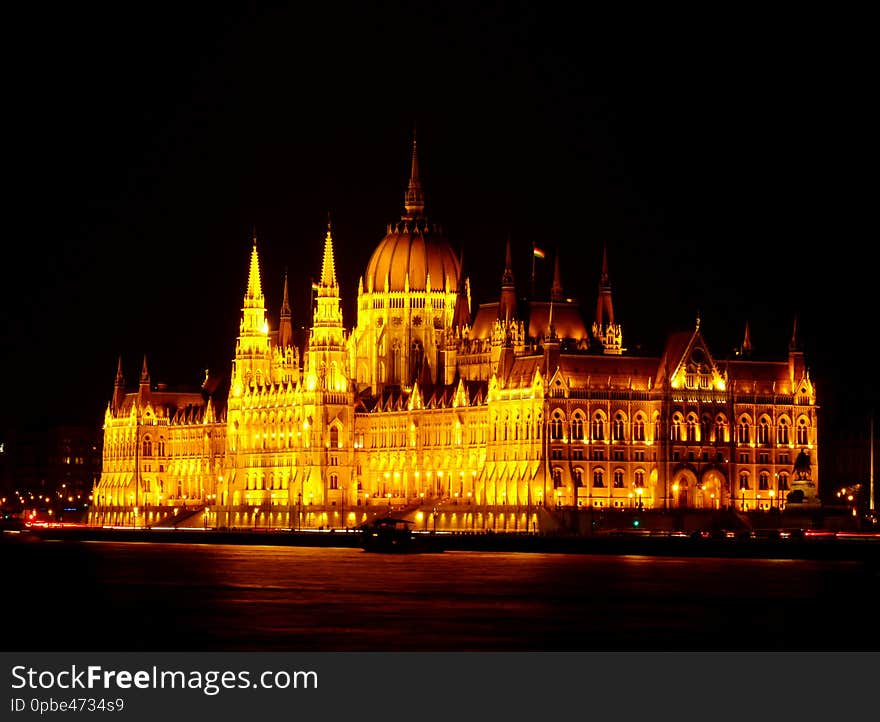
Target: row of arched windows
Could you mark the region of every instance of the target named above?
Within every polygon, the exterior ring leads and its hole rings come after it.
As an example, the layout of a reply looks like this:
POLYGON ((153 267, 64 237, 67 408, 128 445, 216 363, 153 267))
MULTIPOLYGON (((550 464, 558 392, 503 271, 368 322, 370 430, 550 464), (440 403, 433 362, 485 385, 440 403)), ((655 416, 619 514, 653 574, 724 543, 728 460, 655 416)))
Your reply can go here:
MULTIPOLYGON (((628 424, 631 442, 644 442, 647 417, 640 411, 629 425, 624 412, 617 412, 609 422, 603 411, 596 411, 590 420, 588 429, 586 417, 580 410, 574 412, 570 422, 566 422, 565 414, 558 409, 552 413, 549 428, 550 439, 554 441, 582 441, 587 430, 591 441, 605 441, 609 433, 611 441, 626 441, 628 424)), ((675 441, 728 443, 728 419, 722 414, 715 416, 704 415, 700 419, 693 412, 687 415, 677 412, 673 415, 670 425, 670 440, 675 441)), ((748 444, 754 440, 759 445, 788 444, 792 441, 791 422, 783 415, 774 426, 769 416, 762 416, 755 427, 747 415, 742 415, 737 424, 737 443, 748 444)), ((797 421, 794 431, 794 441, 799 446, 806 446, 809 442, 809 423, 804 416, 797 421)), ((654 439, 662 438, 659 412, 655 412, 652 419, 654 439)))
MULTIPOLYGON (((606 488, 605 469, 597 467, 593 470, 592 483, 593 488, 606 488)), ((612 472, 611 479, 613 488, 625 488, 625 473, 623 469, 616 469, 612 472)), ((641 469, 636 469, 633 474, 632 484, 633 488, 645 488, 645 471, 641 469)), ((580 467, 575 467, 572 472, 572 479, 576 488, 584 487, 584 470, 580 467)), ((554 467, 552 471, 553 486, 558 489, 564 485, 562 468, 554 467)))
MULTIPOLYGON (((777 484, 775 488, 771 483, 771 475, 769 471, 763 470, 758 474, 758 491, 767 491, 771 490, 786 491, 789 489, 789 474, 786 472, 780 472, 777 476, 777 484)), ((739 477, 739 488, 742 490, 749 490, 752 488, 750 484, 750 474, 746 471, 741 471, 739 477)))

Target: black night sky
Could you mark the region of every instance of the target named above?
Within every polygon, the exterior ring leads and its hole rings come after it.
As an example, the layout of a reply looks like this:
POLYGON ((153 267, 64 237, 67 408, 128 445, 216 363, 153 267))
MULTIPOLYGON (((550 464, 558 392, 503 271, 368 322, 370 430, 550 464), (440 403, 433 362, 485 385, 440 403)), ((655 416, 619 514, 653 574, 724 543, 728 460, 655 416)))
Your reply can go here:
POLYGON ((608 243, 612 288, 626 346, 657 354, 666 332, 692 328, 697 314, 716 358, 727 358, 749 321, 756 355, 783 358, 797 313, 808 359, 825 403, 863 404, 878 393, 858 378, 876 367, 875 298, 870 237, 861 221, 868 193, 858 173, 866 154, 868 91, 857 89, 868 46, 846 41, 834 18, 670 16, 612 17, 549 3, 477 3, 454 11, 428 5, 367 2, 307 9, 298 3, 279 9, 93 4, 13 11, 6 19, 7 228, 2 281, 4 393, 0 402, 0 426, 28 421, 100 423, 121 353, 128 383, 134 383, 146 352, 154 383, 199 384, 206 368, 229 371, 254 226, 260 241, 264 291, 276 317, 285 267, 289 270, 295 324, 309 324, 309 277, 318 273, 327 213, 331 213, 347 326, 352 326, 357 280, 388 223, 400 218, 415 125, 429 217, 446 225, 454 248, 462 248, 476 303, 493 300, 500 286, 505 239, 511 236, 519 290, 527 291, 531 242, 546 246, 549 258, 539 265, 539 287, 547 287, 554 252, 561 253, 565 291, 594 309, 603 241, 608 243))

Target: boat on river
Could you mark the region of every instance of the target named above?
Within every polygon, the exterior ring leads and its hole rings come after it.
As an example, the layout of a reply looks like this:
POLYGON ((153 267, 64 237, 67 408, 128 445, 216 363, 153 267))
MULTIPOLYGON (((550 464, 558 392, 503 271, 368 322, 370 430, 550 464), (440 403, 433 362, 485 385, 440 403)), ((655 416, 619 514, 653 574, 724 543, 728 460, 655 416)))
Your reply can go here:
POLYGON ((413 532, 413 522, 405 519, 390 517, 379 517, 360 526, 362 538, 362 548, 367 552, 390 553, 416 553, 439 552, 443 551, 439 538, 433 535, 413 532))

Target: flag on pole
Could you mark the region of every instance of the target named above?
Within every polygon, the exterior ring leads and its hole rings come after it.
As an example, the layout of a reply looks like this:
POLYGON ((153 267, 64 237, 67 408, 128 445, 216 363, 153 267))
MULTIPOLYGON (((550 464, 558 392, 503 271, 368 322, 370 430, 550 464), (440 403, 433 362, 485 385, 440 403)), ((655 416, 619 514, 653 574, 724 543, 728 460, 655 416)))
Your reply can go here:
POLYGON ((545 251, 537 246, 533 244, 533 249, 534 257, 542 259, 546 258, 545 257, 545 251))

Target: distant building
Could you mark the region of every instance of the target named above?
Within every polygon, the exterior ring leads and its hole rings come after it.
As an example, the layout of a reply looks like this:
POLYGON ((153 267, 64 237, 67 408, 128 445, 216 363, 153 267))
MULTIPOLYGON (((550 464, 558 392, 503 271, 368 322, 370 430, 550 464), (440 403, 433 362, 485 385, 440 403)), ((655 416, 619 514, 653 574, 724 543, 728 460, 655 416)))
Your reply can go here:
POLYGON ((82 510, 88 506, 90 493, 100 476, 101 434, 94 427, 78 425, 40 426, 17 428, 4 437, 2 450, 4 483, 3 497, 7 499, 6 506, 13 507, 20 505, 48 515, 49 510, 56 518, 65 511, 82 510))
POLYGON ((818 406, 795 326, 786 357, 770 361, 752 359, 748 325, 739 355, 732 360, 716 360, 702 335, 699 318, 691 331, 670 334, 660 357, 633 355, 624 347, 624 330, 614 314, 607 251, 602 255, 595 315, 589 320, 563 292, 559 257, 549 295, 521 295, 512 270, 510 242, 499 264, 500 286, 497 300, 472 308, 470 285, 442 227, 427 218, 414 141, 411 174, 401 219, 389 225, 357 286, 357 325, 344 329, 331 228, 326 233, 320 279, 314 286, 310 335, 301 350, 294 341, 286 278, 277 324, 271 322, 264 302, 257 239, 253 240, 238 337, 227 390, 204 388, 185 392, 153 387, 145 359, 137 390, 125 388, 121 363, 105 418, 103 473, 93 493, 103 518, 128 519, 133 508, 144 509, 147 522, 171 506, 207 505, 217 524, 296 525, 306 512, 311 519, 334 526, 359 521, 367 508, 384 505, 456 509, 460 524, 475 524, 473 514, 506 513, 529 524, 537 507, 626 508, 732 508, 743 510, 818 504, 818 406))

